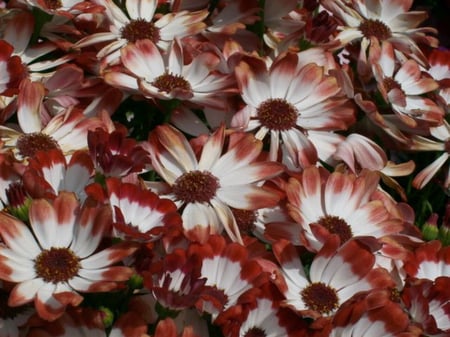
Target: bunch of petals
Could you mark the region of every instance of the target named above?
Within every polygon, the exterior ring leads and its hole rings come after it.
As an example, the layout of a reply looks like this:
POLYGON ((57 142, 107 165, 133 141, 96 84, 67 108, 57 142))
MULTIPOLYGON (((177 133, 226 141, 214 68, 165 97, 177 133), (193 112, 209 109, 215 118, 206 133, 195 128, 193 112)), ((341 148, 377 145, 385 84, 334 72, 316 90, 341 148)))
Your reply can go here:
POLYGON ((443 101, 443 105, 447 107, 447 110, 450 106, 450 51, 446 50, 434 49, 430 54, 428 58, 429 64, 429 68, 424 70, 429 74, 439 83, 439 96, 443 101))
POLYGON ((394 288, 395 284, 387 270, 376 266, 376 259, 373 251, 378 248, 378 244, 375 240, 367 238, 354 238, 340 245, 340 241, 338 235, 331 235, 325 242, 322 248, 314 257, 307 273, 295 247, 287 241, 279 240, 272 247, 276 258, 280 265, 281 271, 274 281, 286 299, 280 301, 282 305, 287 306, 295 310, 304 317, 309 317, 316 319, 334 315, 341 305, 358 293, 375 289, 394 288))
POLYGON ((195 306, 200 312, 211 314, 213 321, 223 321, 221 316, 225 316, 225 321, 231 311, 232 314, 236 309, 236 305, 250 301, 252 301, 259 292, 261 286, 268 282, 268 278, 257 261, 249 256, 249 252, 244 246, 233 242, 229 243, 223 236, 211 235, 205 244, 194 243, 190 245, 188 251, 189 255, 200 260, 199 278, 206 280, 195 306))
POLYGON ((177 207, 172 200, 165 198, 161 198, 156 194, 145 187, 131 183, 123 182, 118 178, 114 177, 110 177, 104 181, 105 189, 99 183, 90 185, 86 189, 88 194, 93 198, 99 201, 108 204, 112 213, 112 235, 120 239, 139 241, 154 241, 171 232, 176 231, 181 228, 181 216, 177 211, 177 207))
POLYGON ((183 134, 171 126, 161 125, 155 128, 149 136, 149 150, 154 169, 165 182, 146 182, 149 186, 163 196, 174 200, 182 214, 184 232, 189 239, 195 241, 205 242, 210 234, 221 234, 224 228, 230 238, 234 241, 242 242, 240 233, 230 207, 249 210, 275 206, 279 199, 278 195, 260 186, 264 181, 282 173, 284 169, 279 163, 259 160, 263 144, 252 135, 240 132, 232 133, 228 136, 223 125, 211 135, 197 138, 197 143, 201 142, 196 151, 183 134))
POLYGON ((409 256, 404 268, 410 278, 419 279, 427 279, 432 281, 441 276, 450 277, 450 247, 443 247, 441 241, 434 240, 423 244, 416 248, 413 253, 409 256))
POLYGON ((87 138, 89 153, 94 164, 96 172, 109 177, 124 177, 132 173, 141 173, 147 170, 150 163, 150 159, 146 150, 135 140, 127 137, 128 130, 124 126, 116 125, 115 130, 109 132, 100 128, 88 131, 87 138))
POLYGON ((19 56, 13 55, 14 47, 4 40, 0 40, 0 75, 1 73, 0 82, 0 95, 11 95, 17 93, 19 84, 22 79, 26 76, 26 69, 21 60, 19 56))
POLYGON ((305 321, 299 318, 294 312, 287 308, 279 305, 279 300, 276 292, 268 287, 264 287, 263 293, 253 301, 242 305, 235 313, 233 319, 229 317, 222 329, 224 336, 230 337, 239 336, 273 336, 280 337, 284 336, 293 337, 307 336, 307 325, 305 321))
POLYGON ((32 12, 21 7, 8 9, 7 14, 0 16, 0 37, 14 48, 13 55, 18 56, 26 67, 26 76, 34 81, 38 81, 43 78, 47 74, 51 73, 52 69, 71 60, 73 56, 67 53, 60 57, 53 59, 41 59, 45 56, 47 56, 52 52, 58 50, 58 46, 54 43, 50 41, 43 41, 33 44, 32 37, 37 25, 35 18, 32 12))
POLYGON ((447 163, 450 156, 450 145, 449 141, 450 137, 450 124, 444 120, 442 124, 438 126, 429 128, 429 133, 434 139, 430 139, 424 136, 414 135, 411 138, 410 148, 419 151, 436 151, 441 154, 431 163, 415 175, 412 185, 416 188, 421 189, 430 182, 432 178, 436 176, 442 171, 442 185, 446 191, 450 191, 450 165, 447 163))
MULTIPOLYGON (((333 15, 339 22, 335 39, 338 43, 340 47, 345 47, 358 42, 360 65, 368 66, 366 56, 367 49, 371 50, 374 42, 382 43, 386 41, 393 45, 396 50, 405 55, 416 60, 422 65, 427 65, 427 59, 418 45, 424 45, 435 47, 438 45, 438 40, 432 36, 426 34, 431 33, 437 33, 436 29, 429 27, 418 27, 420 23, 428 17, 426 11, 410 11, 414 0, 396 1, 398 0, 388 0, 384 1, 380 0, 369 1, 357 0, 350 1, 338 0, 321 0, 321 5, 333 15)), ((364 72, 364 69, 359 69, 360 74, 364 72)))
POLYGON ((342 305, 325 328, 322 336, 327 337, 368 336, 378 337, 387 336, 398 336, 411 337, 420 336, 420 331, 413 325, 401 304, 392 297, 392 291, 381 289, 374 290, 357 294, 351 299, 342 305))
POLYGON ((22 306, 12 307, 8 305, 8 300, 9 294, 11 290, 11 285, 6 282, 0 281, 0 336, 15 337, 22 336, 28 329, 28 324, 30 320, 36 312, 32 305, 27 304, 22 306))
POLYGON ((364 236, 370 236, 378 238, 391 234, 400 233, 405 227, 404 212, 393 203, 378 197, 377 191, 379 176, 376 172, 364 171, 358 176, 351 173, 337 172, 330 173, 322 168, 310 167, 295 177, 291 177, 286 185, 287 209, 294 222, 266 224, 265 231, 265 237, 276 239, 283 238, 293 242, 301 242, 309 251, 317 252, 322 247, 325 240, 330 234, 337 234, 343 244, 353 237, 364 236))
POLYGON ((119 7, 111 0, 96 0, 95 3, 105 8, 104 15, 104 23, 97 32, 80 39, 74 46, 76 48, 83 48, 87 46, 100 44, 101 48, 97 54, 97 58, 101 60, 102 64, 102 68, 110 64, 115 64, 119 62, 121 49, 131 43, 135 43, 142 40, 149 40, 164 51, 168 50, 171 43, 174 39, 196 34, 204 29, 207 26, 202 22, 208 14, 208 10, 203 10, 192 12, 185 10, 177 12, 169 12, 165 14, 156 13, 161 2, 154 0, 147 1, 141 0, 129 0, 125 1, 125 6, 126 12, 119 7))
POLYGON ((110 232, 111 214, 109 208, 91 203, 81 205, 74 194, 70 192, 61 192, 54 200, 32 199, 29 208, 29 226, 4 211, 0 213, 0 233, 3 243, 0 247, 0 279, 16 284, 9 294, 8 305, 14 307, 33 302, 39 316, 46 320, 55 320, 63 314, 67 306, 78 306, 83 300, 81 293, 107 292, 120 288, 122 282, 127 281, 134 271, 130 268, 116 264, 132 254, 138 248, 134 243, 124 242, 98 250, 100 242, 110 232))
POLYGON ((418 63, 414 59, 409 59, 403 62, 398 66, 395 57, 393 46, 388 42, 383 42, 380 46, 376 41, 372 47, 369 58, 373 68, 373 72, 376 80, 378 88, 384 99, 390 106, 395 114, 399 117, 400 121, 411 127, 417 126, 418 122, 425 122, 433 126, 441 124, 445 113, 443 109, 433 100, 424 96, 428 93, 438 89, 439 85, 434 79, 422 73, 418 63))
POLYGON ((105 69, 104 78, 107 83, 115 87, 140 94, 149 99, 160 99, 165 100, 176 99, 190 103, 196 106, 223 109, 225 105, 225 98, 231 93, 236 91, 234 85, 234 77, 230 74, 220 72, 219 67, 223 61, 221 55, 217 55, 214 51, 205 51, 195 55, 187 55, 180 41, 175 39, 169 47, 168 54, 163 54, 152 41, 145 39, 129 44, 121 49, 121 59, 123 67, 118 66, 105 69), (187 64, 185 59, 191 59, 187 64))
POLYGON ((84 189, 88 184, 92 182, 93 169, 93 165, 86 151, 79 150, 73 153, 69 160, 60 149, 52 149, 47 151, 38 151, 34 156, 29 158, 27 166, 22 176, 22 183, 27 195, 33 198, 43 198, 54 199, 61 191, 74 192, 79 200, 84 201, 86 197, 84 189))
POLYGON ((402 300, 411 316, 411 320, 428 336, 444 336, 450 334, 450 289, 448 286, 450 279, 448 276, 439 276, 433 281, 424 279, 418 280, 410 280, 405 286, 402 292, 402 300))
POLYGON ((319 48, 297 53, 286 53, 278 56, 269 67, 263 59, 254 57, 243 57, 235 69, 238 86, 242 92, 241 96, 246 105, 234 115, 231 124, 233 128, 249 131, 256 131, 256 138, 263 139, 269 134, 270 153, 269 158, 274 161, 279 159, 281 150, 281 159, 291 169, 297 170, 315 164, 320 159, 325 161, 332 155, 336 143, 341 139, 338 135, 334 135, 333 131, 345 130, 355 121, 354 110, 346 98, 338 81, 335 77, 328 74, 328 56, 319 48))
POLYGON ((99 116, 90 114, 90 110, 92 106, 83 107, 75 106, 71 106, 62 110, 54 116, 48 116, 44 111, 42 103, 45 96, 45 89, 42 83, 32 82, 27 79, 23 79, 19 87, 21 91, 17 101, 17 118, 18 122, 8 126, 0 125, 0 139, 4 142, 3 147, 12 149, 16 156, 20 159, 24 159, 35 154, 38 151, 45 151, 53 149, 61 149, 65 155, 69 156, 77 150, 88 148, 87 137, 88 131, 100 128, 107 129, 110 125, 111 121, 109 116, 105 110, 100 111, 99 116))

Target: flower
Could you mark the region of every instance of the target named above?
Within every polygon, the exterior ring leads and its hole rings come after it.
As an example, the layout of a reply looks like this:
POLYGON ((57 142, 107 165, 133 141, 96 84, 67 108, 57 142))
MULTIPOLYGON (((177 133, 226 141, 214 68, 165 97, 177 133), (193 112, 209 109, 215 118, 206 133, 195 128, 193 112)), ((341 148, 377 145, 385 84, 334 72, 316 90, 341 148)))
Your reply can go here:
POLYGON ((284 240, 280 240, 273 245, 274 254, 281 266, 283 279, 276 282, 286 299, 281 303, 296 310, 304 316, 316 319, 322 316, 332 316, 343 303, 359 292, 379 288, 393 287, 394 283, 385 269, 374 267, 375 259, 370 247, 372 243, 356 238, 348 241, 339 247, 339 238, 335 235, 330 237, 314 258, 309 269, 309 276, 305 272, 304 267, 293 245, 284 240))
POLYGON ((122 11, 112 0, 96 0, 95 3, 105 8, 105 18, 109 26, 108 31, 95 33, 80 40, 73 46, 76 48, 81 48, 95 44, 109 42, 101 48, 97 55, 98 59, 103 59, 103 65, 113 64, 119 61, 120 53, 120 49, 130 43, 134 43, 141 40, 146 40, 151 41, 163 50, 167 50, 172 40, 197 33, 203 30, 206 25, 202 22, 209 13, 205 10, 190 12, 186 10, 173 13, 168 13, 161 16, 155 15, 158 5, 158 0, 152 0, 148 1, 142 0, 126 0, 125 3, 127 14, 122 11))
POLYGON ((375 41, 380 43, 386 41, 394 45, 395 49, 418 61, 423 65, 427 65, 427 60, 418 44, 425 44, 433 47, 437 46, 437 39, 425 34, 430 33, 436 33, 436 29, 429 27, 416 27, 428 17, 426 11, 409 11, 413 3, 413 0, 398 1, 396 0, 377 0, 373 1, 355 0, 351 1, 339 0, 321 0, 320 3, 338 19, 341 23, 338 27, 338 32, 335 38, 339 43, 340 46, 346 46, 355 41, 359 41, 363 51, 375 41))
POLYGON ((395 52, 392 45, 387 42, 383 42, 380 49, 379 43, 374 43, 369 57, 377 83, 378 88, 384 99, 403 123, 410 127, 416 127, 419 121, 424 121, 434 126, 442 123, 445 112, 432 100, 423 96, 427 93, 434 91, 439 87, 438 83, 431 78, 422 75, 419 65, 415 60, 411 59, 401 63, 399 68, 395 59, 395 52))
POLYGON ((283 168, 279 163, 256 160, 262 149, 262 143, 249 134, 239 133, 232 133, 228 139, 228 148, 224 149, 225 139, 225 130, 223 126, 216 130, 211 136, 204 138, 204 143, 201 147, 200 159, 197 159, 193 148, 182 134, 173 127, 166 125, 160 125, 149 136, 149 149, 153 167, 168 185, 164 187, 159 184, 148 184, 155 187, 159 186, 163 194, 176 202, 182 213, 183 225, 186 235, 192 240, 206 241, 209 234, 220 234, 224 228, 232 240, 241 242, 241 237, 230 207, 250 210, 273 206, 278 202, 278 196, 260 187, 259 183, 271 178, 283 172, 283 168))
POLYGON ((317 251, 322 247, 324 238, 331 234, 337 234, 343 244, 352 237, 363 236, 372 236, 378 238, 387 235, 401 232, 404 227, 403 217, 399 210, 391 209, 380 199, 373 198, 378 186, 379 177, 377 173, 366 171, 359 176, 348 173, 334 172, 330 174, 323 170, 315 167, 311 167, 304 170, 298 178, 290 178, 286 188, 288 203, 288 212, 300 228, 301 240, 308 250, 317 251))
POLYGON ((333 146, 331 131, 344 130, 354 121, 354 110, 347 105, 347 99, 341 95, 341 90, 336 79, 326 74, 324 67, 310 61, 315 58, 319 60, 326 58, 320 51, 315 50, 304 54, 300 53, 287 53, 274 60, 269 69, 261 58, 245 57, 236 67, 235 71, 242 98, 246 104, 232 119, 231 126, 240 130, 251 131, 257 129, 256 138, 261 139, 270 133, 270 153, 269 158, 274 161, 278 159, 280 143, 283 150, 283 162, 289 163, 291 167, 298 169, 316 164, 318 159, 326 160, 330 152, 322 150, 333 146))
POLYGON ((119 282, 128 280, 133 271, 128 267, 112 265, 130 255, 137 248, 129 243, 123 243, 95 252, 110 223, 107 207, 98 207, 80 206, 74 194, 67 192, 61 192, 52 203, 44 199, 32 200, 29 211, 30 227, 6 213, 0 213, 0 235, 4 243, 0 248, 0 278, 16 284, 10 294, 8 304, 12 306, 19 306, 33 301, 38 314, 45 320, 55 320, 63 314, 67 305, 78 306, 84 298, 78 292, 99 292, 110 291, 119 287, 119 282))
POLYGON ((185 64, 186 55, 179 40, 174 40, 170 47, 168 57, 162 54, 151 40, 139 40, 134 43, 130 43, 121 50, 121 59, 125 67, 124 71, 116 71, 117 67, 110 70, 105 70, 105 81, 111 85, 141 93, 145 97, 152 99, 156 98, 164 100, 175 99, 192 103, 202 107, 224 108, 224 96, 232 87, 234 80, 231 75, 221 73, 218 68, 221 61, 220 57, 212 52, 203 52, 196 56, 188 55, 192 58, 190 63, 185 64))

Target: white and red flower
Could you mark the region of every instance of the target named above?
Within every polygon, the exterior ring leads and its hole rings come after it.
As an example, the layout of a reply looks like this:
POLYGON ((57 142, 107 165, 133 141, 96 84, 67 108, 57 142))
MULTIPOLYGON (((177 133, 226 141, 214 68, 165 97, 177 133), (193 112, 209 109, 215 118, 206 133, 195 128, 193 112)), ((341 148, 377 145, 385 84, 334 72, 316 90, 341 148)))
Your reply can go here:
POLYGON ((384 269, 375 267, 375 257, 372 251, 373 242, 356 238, 348 241, 341 246, 337 235, 330 236, 324 245, 314 258, 309 269, 309 274, 306 274, 305 269, 294 246, 287 241, 283 240, 278 241, 272 246, 275 256, 280 264, 282 272, 276 283, 285 297, 282 303, 297 311, 304 316, 316 319, 322 316, 332 316, 343 303, 359 292, 380 288, 394 287, 395 285, 388 272, 384 269))
POLYGON ((110 229, 110 214, 108 208, 84 206, 82 208, 73 193, 61 192, 51 203, 44 199, 36 199, 32 201, 29 210, 30 228, 19 220, 4 212, 0 213, 0 235, 4 243, 0 248, 0 279, 16 283, 10 294, 8 304, 12 306, 19 306, 33 301, 39 317, 48 320, 54 320, 61 316, 68 305, 78 306, 84 298, 78 292, 104 292, 117 289, 121 282, 128 280, 133 272, 130 268, 122 266, 112 266, 133 253, 137 247, 129 243, 118 244, 96 252, 101 239, 110 229))
POLYGON ((310 60, 306 60, 302 53, 287 53, 280 56, 268 67, 262 59, 251 57, 245 57, 236 67, 236 76, 243 100, 247 104, 233 116, 232 127, 242 130, 249 131, 257 130, 256 138, 264 139, 266 135, 270 134, 270 159, 276 161, 279 157, 279 148, 283 150, 283 161, 293 168, 303 168, 314 164, 320 159, 326 161, 333 152, 335 145, 340 139, 332 136, 334 131, 347 129, 354 121, 354 112, 343 95, 335 77, 330 76, 325 73, 325 67, 314 63, 313 58, 320 60, 324 58, 323 52, 316 50, 307 54, 310 60))
POLYGON ((119 61, 121 48, 131 43, 135 43, 141 40, 146 40, 151 41, 162 50, 167 50, 174 39, 196 34, 204 29, 207 26, 202 22, 208 14, 209 11, 203 10, 192 12, 186 10, 162 15, 156 13, 159 3, 157 0, 125 0, 126 13, 111 0, 96 0, 95 3, 105 8, 105 15, 107 30, 92 34, 78 41, 75 45, 76 49, 96 44, 103 45, 97 55, 97 57, 102 60, 103 65, 114 64, 119 61))
POLYGON ((199 157, 183 134, 168 125, 157 126, 149 137, 149 149, 154 169, 167 184, 163 185, 149 182, 149 186, 158 189, 160 193, 174 200, 182 211, 183 225, 186 234, 191 240, 205 242, 210 234, 220 234, 224 228, 233 241, 241 241, 240 233, 230 207, 249 210, 275 206, 279 199, 277 195, 261 187, 259 184, 283 172, 283 166, 276 162, 258 161, 258 157, 261 153, 262 143, 249 134, 239 133, 233 133, 227 138, 223 125, 211 135, 201 138, 202 144, 198 149, 199 157), (228 140, 228 145, 225 149, 225 140, 228 140))
MULTIPOLYGON (((404 228, 403 214, 393 205, 388 206, 382 200, 374 197, 378 187, 379 175, 375 172, 365 171, 359 176, 349 173, 335 172, 331 173, 319 168, 311 167, 304 170, 298 178, 291 178, 286 188, 288 203, 287 207, 290 215, 300 228, 301 241, 310 251, 317 251, 322 247, 324 239, 330 234, 338 234, 343 244, 352 237, 363 236, 371 236, 379 238, 389 234, 400 233, 404 228)), ((276 235, 276 225, 270 228, 276 235)))

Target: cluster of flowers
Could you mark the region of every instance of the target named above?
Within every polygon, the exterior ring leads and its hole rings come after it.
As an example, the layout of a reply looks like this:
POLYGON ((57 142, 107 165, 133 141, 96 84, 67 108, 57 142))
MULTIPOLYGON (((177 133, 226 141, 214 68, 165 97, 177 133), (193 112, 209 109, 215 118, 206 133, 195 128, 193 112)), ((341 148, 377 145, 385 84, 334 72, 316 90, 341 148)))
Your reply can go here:
POLYGON ((439 47, 436 29, 420 26, 428 14, 413 9, 413 0, 218 0, 13 0, 0 3, 0 246, 0 337, 92 336, 157 337, 235 337, 304 336, 320 337, 377 336, 450 336, 450 122, 450 51, 439 47))

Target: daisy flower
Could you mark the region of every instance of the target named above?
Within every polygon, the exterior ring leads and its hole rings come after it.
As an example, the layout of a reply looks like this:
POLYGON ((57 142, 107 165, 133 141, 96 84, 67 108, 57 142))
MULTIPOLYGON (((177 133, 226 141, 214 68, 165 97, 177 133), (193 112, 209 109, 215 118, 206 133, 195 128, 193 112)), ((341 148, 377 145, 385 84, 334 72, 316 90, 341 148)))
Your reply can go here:
POLYGON ((421 335, 414 330, 407 314, 399 303, 392 300, 392 295, 389 291, 381 290, 375 290, 357 295, 351 300, 342 305, 331 322, 331 330, 327 336, 332 337, 364 336, 379 337, 395 337, 399 336, 412 337, 421 335))
POLYGON ((403 217, 400 211, 396 209, 394 205, 387 205, 382 199, 374 198, 378 186, 379 176, 376 172, 364 171, 359 177, 349 173, 335 172, 331 174, 324 170, 315 167, 311 167, 304 170, 299 178, 290 178, 286 190, 289 213, 301 229, 301 240, 308 250, 317 251, 322 247, 324 238, 331 234, 337 234, 343 243, 356 236, 371 236, 379 238, 389 234, 400 233, 404 227, 403 217))
POLYGON ((251 57, 245 57, 236 67, 235 71, 242 98, 247 105, 235 114, 231 123, 232 127, 247 131, 256 130, 256 138, 263 139, 268 133, 270 138, 270 159, 276 161, 279 156, 280 143, 283 150, 283 161, 291 162, 296 167, 305 167, 315 164, 318 159, 327 160, 328 148, 333 146, 333 142, 330 138, 330 132, 347 129, 354 121, 354 110, 347 105, 347 99, 341 95, 341 89, 335 77, 326 75, 324 67, 310 61, 312 59, 324 59, 323 52, 316 50, 307 53, 309 61, 305 60, 305 56, 301 53, 290 53, 284 54, 275 60, 269 68, 262 59, 251 57), (314 134, 313 138, 308 135, 314 134))
POLYGON ((104 32, 95 33, 84 38, 77 42, 73 47, 80 48, 100 43, 104 45, 97 54, 98 59, 106 58, 102 61, 105 64, 117 63, 120 58, 120 50, 129 43, 133 43, 145 39, 151 41, 162 50, 167 50, 174 39, 190 35, 194 35, 203 30, 207 26, 202 22, 206 17, 209 11, 205 10, 190 12, 186 10, 174 13, 169 13, 162 15, 155 15, 159 2, 156 0, 126 0, 125 5, 127 13, 125 13, 111 0, 96 0, 95 3, 105 8, 105 16, 108 26, 108 31, 104 32))
POLYGON ((17 157, 21 159, 32 156, 38 151, 47 151, 53 149, 61 149, 65 155, 69 155, 78 150, 83 149, 87 149, 87 134, 89 130, 93 130, 97 128, 106 128, 105 121, 97 117, 90 117, 83 114, 78 108, 72 107, 65 110, 52 117, 47 121, 42 117, 42 103, 45 93, 45 89, 42 83, 34 83, 27 79, 21 81, 20 87, 21 93, 18 99, 18 109, 17 114, 18 126, 14 127, 0 126, 0 138, 4 143, 4 148, 11 148, 17 157))
POLYGON ((280 240, 273 245, 273 251, 281 267, 283 279, 276 282, 286 299, 281 303, 296 310, 304 316, 316 319, 322 316, 330 316, 334 314, 340 305, 359 292, 379 288, 392 287, 396 286, 386 269, 375 267, 375 257, 369 246, 373 243, 365 244, 364 240, 352 239, 339 247, 340 242, 338 236, 331 236, 314 258, 309 269, 309 274, 305 274, 305 269, 294 246, 285 240, 280 240))
POLYGON ((222 313, 238 303, 240 297, 246 292, 262 284, 268 280, 257 262, 249 258, 247 249, 243 246, 237 243, 227 243, 223 236, 214 235, 210 237, 207 243, 202 245, 198 244, 194 244, 189 247, 189 256, 195 256, 201 260, 200 278, 204 278, 206 280, 199 299, 196 304, 197 309, 203 312, 210 313, 214 320, 222 313))
POLYGON ((121 59, 124 66, 124 71, 116 71, 117 67, 105 71, 104 77, 106 82, 116 87, 141 93, 144 97, 152 99, 156 98, 164 100, 176 99, 190 102, 203 107, 221 108, 225 106, 224 98, 225 93, 233 91, 234 77, 230 74, 221 73, 218 68, 222 61, 219 55, 212 52, 202 52, 197 55, 188 55, 193 59, 186 65, 184 61, 186 56, 180 41, 176 40, 172 43, 168 55, 163 55, 154 43, 149 40, 141 40, 129 44, 121 49, 121 59))
POLYGON ((433 47, 437 47, 438 43, 437 39, 426 34, 429 33, 437 33, 436 29, 429 27, 416 27, 428 17, 426 11, 409 11, 414 0, 406 0, 402 1, 394 0, 376 0, 372 1, 356 0, 347 1, 345 0, 320 0, 321 5, 340 21, 340 25, 337 27, 338 33, 335 38, 339 43, 340 46, 344 47, 355 41, 359 41, 364 53, 367 47, 374 41, 382 42, 387 41, 393 45, 395 49, 417 60, 423 65, 427 65, 427 60, 418 45, 423 44, 433 47))
POLYGON ((130 183, 121 182, 118 178, 108 178, 105 182, 110 205, 113 216, 113 235, 124 239, 140 241, 153 241, 158 239, 166 232, 170 230, 181 226, 181 217, 177 211, 177 207, 172 200, 161 198, 156 194, 146 189, 130 183))
POLYGON ((133 272, 130 268, 121 266, 111 266, 134 252, 138 248, 129 243, 118 244, 94 253, 110 224, 110 215, 107 208, 81 207, 73 193, 61 192, 52 203, 44 199, 32 200, 29 210, 30 228, 19 220, 4 212, 0 213, 0 235, 4 243, 0 247, 0 279, 16 284, 9 295, 8 305, 15 307, 34 301, 34 305, 39 316, 47 320, 55 320, 63 314, 67 305, 78 306, 84 298, 77 292, 104 292, 117 289, 119 282, 128 280, 133 272))
POLYGON ((421 328, 426 336, 445 336, 450 334, 450 289, 448 285, 450 284, 450 278, 443 276, 435 279, 434 281, 426 280, 408 282, 401 295, 402 300, 411 317, 411 320, 421 328))
POLYGON ((395 53, 392 44, 384 41, 382 44, 374 43, 369 57, 378 88, 382 96, 402 122, 410 127, 416 127, 419 121, 424 121, 434 126, 442 123, 445 111, 432 100, 424 95, 438 89, 439 85, 435 80, 428 76, 424 76, 418 63, 414 60, 410 59, 399 65, 395 58, 395 53))
POLYGON ((226 139, 225 128, 221 127, 210 136, 196 139, 204 141, 196 153, 201 153, 198 159, 192 146, 181 132, 168 125, 160 125, 149 135, 149 150, 154 169, 167 184, 147 183, 152 188, 156 188, 160 193, 176 202, 182 213, 183 225, 186 234, 190 239, 205 242, 209 234, 220 234, 224 228, 232 240, 242 242, 238 228, 230 207, 241 209, 253 210, 265 207, 271 207, 277 204, 279 197, 275 194, 261 187, 259 184, 283 172, 283 166, 276 162, 256 161, 262 150, 262 143, 249 134, 239 133, 233 133, 228 137, 228 148, 224 147, 226 139))

